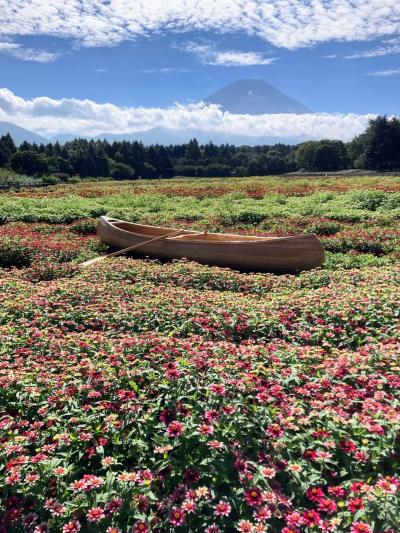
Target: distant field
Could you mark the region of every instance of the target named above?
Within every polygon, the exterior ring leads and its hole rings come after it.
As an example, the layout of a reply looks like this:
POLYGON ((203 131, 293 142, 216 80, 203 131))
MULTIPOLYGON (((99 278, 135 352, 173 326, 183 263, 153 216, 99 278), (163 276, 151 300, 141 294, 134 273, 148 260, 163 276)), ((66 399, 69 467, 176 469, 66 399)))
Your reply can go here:
POLYGON ((266 178, 84 183, 0 194, 0 533, 76 533, 219 532, 278 533, 397 533, 400 513, 400 379, 399 352, 400 177, 377 177, 298 179, 266 178), (80 271, 76 263, 106 252, 95 233, 97 216, 107 214, 129 220, 218 231, 281 235, 305 232, 317 233, 325 246, 327 258, 324 268, 298 275, 248 274, 182 261, 164 263, 120 257, 80 271))

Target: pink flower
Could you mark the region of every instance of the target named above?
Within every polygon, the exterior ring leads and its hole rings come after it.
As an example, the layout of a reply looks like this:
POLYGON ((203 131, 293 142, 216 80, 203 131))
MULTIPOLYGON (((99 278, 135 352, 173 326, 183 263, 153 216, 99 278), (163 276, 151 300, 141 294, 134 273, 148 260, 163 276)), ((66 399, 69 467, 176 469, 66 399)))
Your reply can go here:
POLYGON ((305 522, 299 512, 295 511, 294 512, 286 516, 286 521, 287 525, 294 528, 299 527, 305 522))
POLYGON ((253 530, 253 524, 250 522, 246 520, 240 520, 238 524, 237 525, 237 530, 241 532, 242 533, 251 533, 253 530))
POLYGON ((263 522, 268 520, 272 515, 271 511, 266 507, 260 507, 254 514, 255 520, 258 522, 263 522))
POLYGON ((395 478, 387 477, 378 480, 375 486, 380 488, 383 493, 390 494, 395 494, 398 490, 400 486, 400 485, 399 481, 395 478))
POLYGON ((210 448, 215 449, 223 449, 224 447, 224 446, 223 442, 215 440, 210 440, 212 441, 208 441, 207 444, 210 448))
POLYGON ((167 432, 170 437, 175 437, 179 436, 183 433, 184 429, 184 424, 175 421, 170 423, 167 429, 167 432))
POLYGON ((192 499, 188 499, 183 502, 182 507, 183 510, 188 513, 192 513, 195 512, 197 506, 195 501, 192 499))
POLYGON ((345 497, 347 493, 345 489, 340 486, 333 486, 328 488, 328 493, 332 496, 336 497, 337 498, 341 497, 345 497))
POLYGON ((336 503, 328 498, 322 498, 318 503, 318 510, 325 513, 332 514, 337 510, 337 506, 336 503))
POLYGON ((200 433, 203 435, 211 435, 213 432, 213 428, 211 425, 205 424, 201 424, 198 429, 199 433, 200 433))
POLYGON ((212 524, 212 525, 206 528, 205 533, 221 533, 221 531, 217 525, 216 524, 212 524))
POLYGON ((264 467, 261 472, 263 476, 264 476, 269 479, 271 479, 275 477, 276 473, 275 469, 270 467, 264 467))
POLYGON ((53 473, 57 476, 62 476, 66 474, 66 469, 62 467, 58 467, 54 469, 53 468, 53 473))
POLYGON ((215 507, 214 513, 218 516, 227 516, 229 515, 231 511, 231 507, 229 503, 223 500, 220 500, 215 507))
POLYGON ((185 521, 185 514, 182 510, 177 508, 173 508, 170 513, 169 515, 170 523, 174 525, 174 526, 178 526, 182 525, 185 521))
POLYGON ((105 518, 105 514, 103 509, 99 507, 94 507, 89 510, 87 514, 87 518, 89 522, 99 522, 105 518))
POLYGON ((122 499, 118 497, 117 497, 113 499, 106 505, 106 511, 111 514, 113 514, 115 513, 122 507, 123 503, 122 499))
POLYGON ((211 384, 209 388, 210 390, 210 391, 219 396, 223 396, 225 393, 225 387, 221 384, 211 384))
POLYGON ((266 431, 269 436, 273 438, 279 438, 283 436, 283 431, 281 427, 277 424, 271 424, 267 429, 266 431))
POLYGON ((62 528, 63 533, 74 533, 78 532, 81 528, 81 524, 77 521, 75 520, 73 520, 63 526, 63 530, 62 528))
POLYGON ((373 530, 372 529, 370 525, 364 522, 356 522, 355 524, 354 522, 350 529, 351 533, 372 533, 373 530))

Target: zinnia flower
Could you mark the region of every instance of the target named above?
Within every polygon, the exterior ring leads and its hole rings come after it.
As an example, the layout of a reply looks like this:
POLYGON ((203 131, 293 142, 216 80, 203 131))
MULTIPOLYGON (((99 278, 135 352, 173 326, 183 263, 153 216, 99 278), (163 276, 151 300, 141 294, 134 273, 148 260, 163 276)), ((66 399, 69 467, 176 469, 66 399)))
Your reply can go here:
POLYGON ((220 500, 215 507, 214 513, 218 516, 227 516, 229 515, 231 511, 231 507, 229 503, 225 501, 221 500, 220 500))
POLYGON ((179 436, 183 433, 184 427, 184 426, 181 422, 177 422, 175 421, 170 423, 167 429, 167 432, 170 437, 175 437, 179 436))
POLYGON ((245 491, 245 499, 248 505, 253 506, 259 506, 263 502, 263 498, 261 490, 257 487, 252 488, 245 491))
POLYGON ((99 507, 93 507, 88 511, 87 516, 87 520, 90 522, 98 522, 104 519, 105 518, 105 514, 103 509, 99 507))
POLYGON ((370 525, 364 522, 356 522, 355 524, 354 522, 350 529, 351 533, 372 533, 373 530, 372 529, 370 525))
POLYGON ((175 526, 179 526, 183 524, 185 520, 185 515, 182 509, 174 508, 171 511, 169 517, 171 525, 172 524, 175 526))

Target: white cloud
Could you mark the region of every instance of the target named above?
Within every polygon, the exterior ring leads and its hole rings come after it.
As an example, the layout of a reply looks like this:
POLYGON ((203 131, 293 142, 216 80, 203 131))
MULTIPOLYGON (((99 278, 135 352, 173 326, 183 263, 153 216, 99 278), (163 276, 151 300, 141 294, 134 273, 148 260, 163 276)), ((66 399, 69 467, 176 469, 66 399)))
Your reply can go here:
POLYGON ((393 39, 386 42, 390 45, 382 45, 378 47, 354 53, 350 55, 345 56, 345 59, 352 59, 367 58, 380 57, 389 55, 400 54, 400 39, 393 39))
POLYGON ((262 52, 247 52, 234 50, 222 51, 217 50, 212 44, 204 43, 187 42, 179 46, 181 48, 187 52, 196 54, 202 63, 216 66, 237 67, 261 65, 271 65, 277 58, 266 58, 262 52))
POLYGON ((28 100, 16 95, 6 88, 0 90, 0 120, 8 121, 48 136, 69 131, 79 135, 89 135, 94 136, 105 132, 112 133, 130 133, 147 131, 154 128, 163 128, 182 131, 193 130, 210 133, 243 135, 257 137, 272 136, 310 139, 333 138, 349 140, 364 130, 374 115, 340 114, 311 114, 237 115, 222 111, 218 106, 202 104, 177 105, 167 108, 120 107, 109 103, 100 104, 90 100, 80 100, 71 98, 55 99, 43 96, 28 100))
POLYGON ((251 36, 255 35, 277 46, 291 49, 334 40, 359 41, 398 34, 400 25, 400 4, 398 0, 206 0, 27 0, 0 0, 1 25, 0 34, 4 36, 23 35, 48 35, 71 38, 86 46, 111 46, 126 40, 153 33, 207 30, 219 33, 244 32, 251 36))
POLYGON ((21 60, 28 61, 33 61, 43 63, 54 61, 58 56, 58 54, 43 50, 30 48, 26 48, 21 45, 17 43, 11 42, 0 42, 0 52, 14 57, 21 60))
POLYGON ((377 71, 369 73, 368 75, 372 76, 383 77, 400 75, 400 68, 395 68, 397 69, 392 69, 377 71))

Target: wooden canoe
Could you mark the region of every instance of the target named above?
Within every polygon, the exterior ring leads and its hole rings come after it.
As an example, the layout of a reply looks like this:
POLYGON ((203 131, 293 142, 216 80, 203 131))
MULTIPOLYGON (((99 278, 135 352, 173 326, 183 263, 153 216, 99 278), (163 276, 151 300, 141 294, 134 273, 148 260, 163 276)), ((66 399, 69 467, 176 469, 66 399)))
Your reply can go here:
MULTIPOLYGON (((171 260, 185 258, 204 264, 235 268, 239 270, 290 273, 311 269, 321 266, 324 259, 324 250, 322 244, 315 235, 310 234, 282 237, 264 237, 229 234, 207 233, 199 233, 192 231, 182 230, 181 235, 169 237, 139 247, 134 251, 141 256, 171 260)), ((171 233, 175 229, 155 226, 136 224, 105 216, 99 218, 97 232, 102 242, 117 249, 121 249, 140 244, 157 237, 171 233)))

